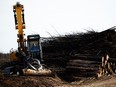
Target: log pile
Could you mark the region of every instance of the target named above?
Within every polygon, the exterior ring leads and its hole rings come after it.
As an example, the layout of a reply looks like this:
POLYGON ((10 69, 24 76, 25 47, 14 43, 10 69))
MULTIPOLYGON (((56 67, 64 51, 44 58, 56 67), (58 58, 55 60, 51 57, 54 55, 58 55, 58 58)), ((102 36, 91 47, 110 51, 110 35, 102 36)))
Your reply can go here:
MULTIPOLYGON (((101 73, 99 70, 102 69, 99 67, 103 65, 102 63, 103 57, 107 52, 110 57, 108 60, 110 63, 111 66, 112 64, 112 62, 116 62, 116 28, 114 27, 111 28, 101 32, 89 31, 86 33, 80 33, 67 35, 58 37, 54 37, 47 39, 42 43, 43 50, 43 54, 44 60, 48 63, 49 61, 49 64, 48 65, 52 63, 52 64, 61 66, 62 67, 66 68, 66 73, 70 74, 71 78, 74 77, 83 77, 96 76, 98 72, 101 73)), ((101 75, 103 75, 102 73, 101 75)), ((103 69, 102 70, 103 72, 103 69)))
POLYGON ((66 69, 67 74, 68 72, 68 77, 66 77, 67 79, 74 80, 82 79, 84 77, 90 77, 97 76, 98 70, 99 70, 99 66, 101 63, 100 59, 101 61, 101 59, 97 57, 92 56, 94 55, 82 54, 84 55, 77 54, 79 55, 71 56, 71 57, 67 64, 66 69))
POLYGON ((111 59, 107 53, 106 55, 102 57, 102 62, 100 66, 99 67, 99 71, 97 75, 99 76, 97 77, 100 77, 104 75, 113 75, 111 74, 115 75, 116 73, 116 60, 115 59, 111 59))

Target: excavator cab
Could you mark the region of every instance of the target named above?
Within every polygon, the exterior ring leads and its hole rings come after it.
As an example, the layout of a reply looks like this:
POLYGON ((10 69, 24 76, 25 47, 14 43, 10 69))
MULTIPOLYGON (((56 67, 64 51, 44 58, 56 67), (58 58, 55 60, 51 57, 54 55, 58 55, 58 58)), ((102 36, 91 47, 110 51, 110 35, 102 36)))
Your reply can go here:
POLYGON ((40 40, 40 36, 38 34, 36 35, 28 35, 27 38, 27 49, 29 50, 27 50, 29 54, 30 57, 32 58, 36 58, 41 61, 42 57, 42 52, 40 40))

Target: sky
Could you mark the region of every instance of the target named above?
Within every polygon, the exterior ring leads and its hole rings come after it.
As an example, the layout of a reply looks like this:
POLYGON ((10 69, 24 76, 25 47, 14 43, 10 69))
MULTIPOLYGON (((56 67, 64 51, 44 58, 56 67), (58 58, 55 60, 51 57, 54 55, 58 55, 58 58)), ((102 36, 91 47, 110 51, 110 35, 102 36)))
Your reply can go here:
POLYGON ((116 0, 0 0, 0 52, 8 53, 11 48, 17 49, 17 30, 15 30, 15 26, 13 9, 13 5, 15 5, 17 1, 24 5, 24 12, 25 16, 26 28, 24 31, 26 35, 33 34, 40 34, 41 37, 50 37, 50 35, 55 36, 69 34, 73 33, 84 32, 87 30, 92 30, 92 29, 99 32, 105 30, 114 26, 116 26, 116 0))

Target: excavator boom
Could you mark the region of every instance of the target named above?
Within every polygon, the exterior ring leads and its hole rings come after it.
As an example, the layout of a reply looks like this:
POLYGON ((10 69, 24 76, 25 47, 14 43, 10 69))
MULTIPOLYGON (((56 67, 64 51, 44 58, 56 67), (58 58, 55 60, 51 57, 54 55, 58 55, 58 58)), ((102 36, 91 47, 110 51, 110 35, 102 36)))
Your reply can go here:
POLYGON ((21 5, 18 1, 17 4, 13 6, 14 17, 15 21, 15 27, 18 31, 17 37, 18 35, 17 43, 18 41, 18 47, 19 51, 22 50, 24 51, 26 46, 26 39, 24 37, 23 29, 25 29, 25 25, 24 14, 24 9, 23 5, 21 5))

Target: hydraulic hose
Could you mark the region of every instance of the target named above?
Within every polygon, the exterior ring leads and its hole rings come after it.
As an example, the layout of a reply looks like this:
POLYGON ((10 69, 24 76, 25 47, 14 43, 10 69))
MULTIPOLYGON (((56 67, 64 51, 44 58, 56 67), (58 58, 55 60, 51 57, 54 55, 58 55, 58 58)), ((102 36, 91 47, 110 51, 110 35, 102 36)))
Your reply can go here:
POLYGON ((28 66, 32 68, 34 70, 39 70, 43 69, 43 67, 38 59, 34 59, 30 62, 38 63, 36 64, 40 67, 37 68, 29 62, 27 61, 28 66))
POLYGON ((28 63, 27 63, 29 67, 30 67, 35 70, 37 70, 32 64, 28 63))

